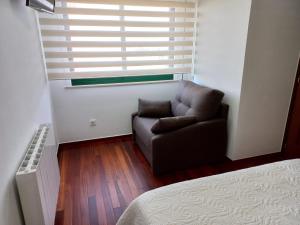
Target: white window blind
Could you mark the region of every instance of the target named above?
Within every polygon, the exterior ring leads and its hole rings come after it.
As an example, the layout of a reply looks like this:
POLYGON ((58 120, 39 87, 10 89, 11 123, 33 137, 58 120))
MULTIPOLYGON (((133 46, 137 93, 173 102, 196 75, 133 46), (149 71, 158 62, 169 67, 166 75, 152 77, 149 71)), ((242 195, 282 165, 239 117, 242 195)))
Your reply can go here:
POLYGON ((195 3, 191 1, 169 0, 159 0, 155 1, 145 0, 65 0, 56 2, 55 14, 51 15, 45 14, 40 14, 40 23, 49 79, 67 79, 84 78, 145 75, 172 74, 182 74, 191 73, 193 48, 195 7, 195 3))

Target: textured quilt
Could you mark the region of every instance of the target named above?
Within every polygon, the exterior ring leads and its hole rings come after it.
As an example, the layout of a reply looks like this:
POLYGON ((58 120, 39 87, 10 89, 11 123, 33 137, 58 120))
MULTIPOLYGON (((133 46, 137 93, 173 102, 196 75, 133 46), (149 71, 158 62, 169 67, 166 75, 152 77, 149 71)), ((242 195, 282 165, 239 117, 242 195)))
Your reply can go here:
POLYGON ((265 165, 227 173, 183 182, 174 184, 160 188, 144 193, 132 202, 120 218, 117 225, 300 225, 300 159, 295 159, 265 165))

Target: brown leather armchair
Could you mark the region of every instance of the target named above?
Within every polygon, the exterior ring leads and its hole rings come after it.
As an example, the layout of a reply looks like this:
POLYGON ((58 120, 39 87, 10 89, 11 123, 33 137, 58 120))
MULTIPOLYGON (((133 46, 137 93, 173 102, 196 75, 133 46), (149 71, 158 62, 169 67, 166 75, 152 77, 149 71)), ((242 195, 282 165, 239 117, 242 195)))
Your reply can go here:
POLYGON ((134 139, 153 169, 153 173, 157 175, 174 170, 187 168, 196 166, 201 164, 219 161, 225 158, 227 146, 227 125, 228 105, 220 103, 224 94, 219 91, 195 84, 189 81, 181 81, 178 92, 175 99, 171 102, 172 108, 172 114, 175 116, 195 115, 199 118, 198 122, 179 129, 164 133, 158 134, 152 133, 151 128, 159 118, 151 118, 141 117, 136 113, 132 114, 132 130, 134 139))

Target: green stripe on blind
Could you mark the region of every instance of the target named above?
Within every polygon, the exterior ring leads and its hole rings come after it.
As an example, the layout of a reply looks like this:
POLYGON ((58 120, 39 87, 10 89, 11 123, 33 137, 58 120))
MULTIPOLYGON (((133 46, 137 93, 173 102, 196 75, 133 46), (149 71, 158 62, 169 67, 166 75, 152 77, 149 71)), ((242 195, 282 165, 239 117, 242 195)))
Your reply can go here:
POLYGON ((105 84, 127 83, 142 82, 161 81, 173 80, 175 75, 171 74, 163 74, 161 75, 150 75, 136 76, 116 77, 112 77, 92 78, 85 78, 75 79, 71 79, 71 82, 72 86, 90 85, 105 84))

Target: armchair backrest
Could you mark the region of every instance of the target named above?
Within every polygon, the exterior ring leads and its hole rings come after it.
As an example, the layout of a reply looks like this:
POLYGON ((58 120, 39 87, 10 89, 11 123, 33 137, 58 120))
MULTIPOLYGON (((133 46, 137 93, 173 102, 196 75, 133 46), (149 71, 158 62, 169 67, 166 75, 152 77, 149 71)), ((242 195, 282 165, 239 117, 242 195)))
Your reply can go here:
POLYGON ((220 107, 222 99, 223 99, 224 93, 218 90, 212 89, 208 87, 202 86, 189 81, 181 80, 179 86, 175 99, 172 102, 172 112, 174 116, 186 116, 184 115, 192 116, 196 116, 200 122, 201 121, 208 120, 215 117, 220 107))

